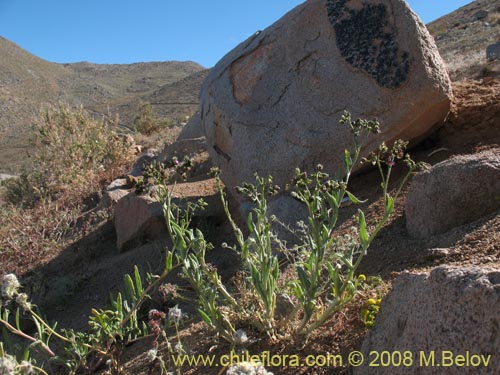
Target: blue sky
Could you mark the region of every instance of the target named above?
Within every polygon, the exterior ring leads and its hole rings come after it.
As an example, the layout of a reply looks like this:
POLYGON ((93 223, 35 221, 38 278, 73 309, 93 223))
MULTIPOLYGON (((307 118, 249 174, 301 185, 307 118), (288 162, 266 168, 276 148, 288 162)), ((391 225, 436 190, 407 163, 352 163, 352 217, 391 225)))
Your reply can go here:
MULTIPOLYGON (((65 62, 88 61, 96 63, 129 63, 147 61, 188 60, 195 61, 210 68, 226 53, 257 30, 267 27, 287 12, 302 2, 301 0, 142 0, 0 0, 0 35, 16 43, 33 54, 53 62, 65 62)), ((470 0, 409 0, 410 6, 427 23, 470 2, 470 0)))

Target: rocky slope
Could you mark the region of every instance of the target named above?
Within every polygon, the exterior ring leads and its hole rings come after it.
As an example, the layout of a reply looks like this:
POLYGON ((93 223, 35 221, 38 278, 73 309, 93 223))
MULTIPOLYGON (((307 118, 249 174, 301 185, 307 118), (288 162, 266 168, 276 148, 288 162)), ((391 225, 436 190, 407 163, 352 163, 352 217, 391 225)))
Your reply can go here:
POLYGON ((447 62, 452 80, 459 80, 467 77, 480 78, 486 76, 500 76, 500 61, 488 62, 486 58, 486 49, 489 45, 500 42, 500 3, 496 0, 477 0, 457 10, 434 21, 426 26, 434 37, 442 57, 447 62))

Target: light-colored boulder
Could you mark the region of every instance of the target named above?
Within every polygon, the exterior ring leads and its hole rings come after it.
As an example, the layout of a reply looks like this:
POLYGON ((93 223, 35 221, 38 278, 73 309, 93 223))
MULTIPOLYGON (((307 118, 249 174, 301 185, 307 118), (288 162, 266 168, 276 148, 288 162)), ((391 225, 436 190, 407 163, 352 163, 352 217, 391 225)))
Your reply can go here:
POLYGON ((499 269, 471 268, 456 268, 447 266, 434 269, 430 274, 426 273, 416 274, 404 273, 396 279, 392 290, 383 300, 375 325, 364 340, 361 351, 365 358, 364 365, 354 369, 354 374, 396 374, 500 374, 500 358, 497 351, 500 346, 500 273, 499 269), (411 352, 412 366, 407 366, 368 367, 375 357, 374 352, 382 353, 383 351, 404 353, 411 352), (451 358, 458 359, 463 366, 445 366, 451 363, 451 358), (434 366, 428 361, 434 352, 434 366), (466 355, 469 359, 468 365, 464 365, 466 355), (482 361, 488 361, 488 367, 482 361), (476 367, 471 363, 480 363, 476 367))
POLYGON ((99 208, 102 209, 108 208, 114 206, 117 202, 128 194, 129 194, 130 190, 126 179, 122 178, 121 179, 117 179, 112 182, 107 188, 104 192, 102 196, 99 204, 99 208))
POLYGON ((413 140, 420 138, 445 119, 450 109, 451 89, 449 77, 433 40, 423 24, 403 0, 377 0, 363 3, 353 0, 310 0, 294 9, 266 30, 257 33, 228 53, 210 72, 203 84, 200 95, 200 115, 213 163, 221 168, 221 177, 230 190, 244 182, 253 182, 255 172, 262 176, 272 175, 276 183, 282 186, 293 177, 295 167, 310 171, 319 163, 325 165, 325 171, 333 175, 340 174, 344 149, 354 148, 349 127, 337 123, 345 108, 351 112, 354 118, 378 118, 382 125, 382 133, 362 140, 364 154, 371 152, 382 142, 398 139, 413 140))
MULTIPOLYGON (((120 251, 124 251, 141 245, 146 241, 151 240, 164 239, 168 237, 162 206, 160 202, 149 195, 139 195, 133 192, 120 199, 115 206, 114 217, 114 221, 117 237, 117 246, 120 251)), ((172 190, 173 203, 185 208, 188 202, 195 202, 202 197, 208 205, 205 210, 198 210, 193 216, 208 218, 221 217, 224 213, 215 179, 201 181, 177 184, 167 187, 172 190)))
POLYGON ((405 207, 407 231, 414 237, 423 238, 436 234, 445 232, 454 227, 471 222, 499 209, 500 209, 500 149, 492 149, 475 154, 458 156, 437 164, 430 169, 420 173, 413 178, 410 188, 405 207))
POLYGON ((189 139, 199 138, 205 136, 201 123, 200 114, 198 110, 189 120, 187 123, 182 129, 177 139, 177 141, 189 139))
POLYGON ((204 137, 200 137, 198 138, 193 138, 178 140, 171 144, 166 146, 162 151, 157 158, 158 161, 163 162, 167 162, 171 161, 174 156, 181 160, 186 156, 190 157, 198 153, 206 151, 206 142, 204 137))

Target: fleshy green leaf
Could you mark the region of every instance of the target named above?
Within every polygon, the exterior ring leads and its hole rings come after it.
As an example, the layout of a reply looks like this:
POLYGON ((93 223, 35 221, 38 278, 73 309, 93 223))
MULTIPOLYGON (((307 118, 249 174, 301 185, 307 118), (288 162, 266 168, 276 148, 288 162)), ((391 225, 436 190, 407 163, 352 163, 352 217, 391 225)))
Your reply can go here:
POLYGON ((392 214, 392 213, 394 209, 394 201, 392 197, 388 194, 387 193, 386 199, 385 216, 387 217, 392 214))
POLYGON ((135 289, 134 284, 130 275, 126 274, 124 277, 124 281, 126 289, 126 291, 129 297, 134 301, 135 301, 136 297, 136 291, 135 289))
POLYGON ((211 327, 213 327, 213 324, 211 319, 210 318, 203 310, 199 309, 197 310, 200 316, 205 323, 211 327))
POLYGON ((134 266, 134 273, 137 290, 138 295, 140 296, 144 293, 143 292, 142 282, 138 267, 136 266, 134 266))
POLYGON ((366 200, 362 201, 355 196, 353 194, 346 190, 346 193, 350 201, 355 204, 360 204, 365 203, 368 201, 366 200))
POLYGON ((350 152, 347 150, 345 150, 344 155, 344 164, 347 171, 351 170, 352 164, 353 166, 353 161, 350 152))
POLYGON ((359 231, 360 241, 363 247, 367 247, 369 239, 365 217, 363 211, 359 210, 359 231))
POLYGON ((297 270, 300 281, 306 290, 309 290, 311 284, 310 283, 309 277, 305 271, 302 267, 299 267, 297 270))

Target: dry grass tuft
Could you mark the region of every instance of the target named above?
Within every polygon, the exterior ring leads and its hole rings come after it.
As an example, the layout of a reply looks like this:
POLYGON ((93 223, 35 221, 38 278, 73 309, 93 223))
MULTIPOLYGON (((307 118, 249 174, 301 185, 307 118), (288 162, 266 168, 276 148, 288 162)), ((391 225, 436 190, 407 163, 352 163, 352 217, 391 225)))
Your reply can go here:
POLYGON ((84 234, 89 226, 102 218, 96 208, 99 193, 107 182, 124 173, 134 159, 133 139, 129 136, 123 136, 116 133, 114 120, 109 117, 104 117, 99 120, 93 118, 82 109, 72 110, 65 106, 61 106, 44 111, 35 127, 36 137, 33 142, 33 148, 38 150, 33 156, 33 170, 25 171, 19 178, 5 181, 3 188, 4 205, 0 214, 0 262, 3 266, 0 274, 15 271, 19 276, 39 260, 46 258, 50 254, 54 254, 68 242, 84 234))

